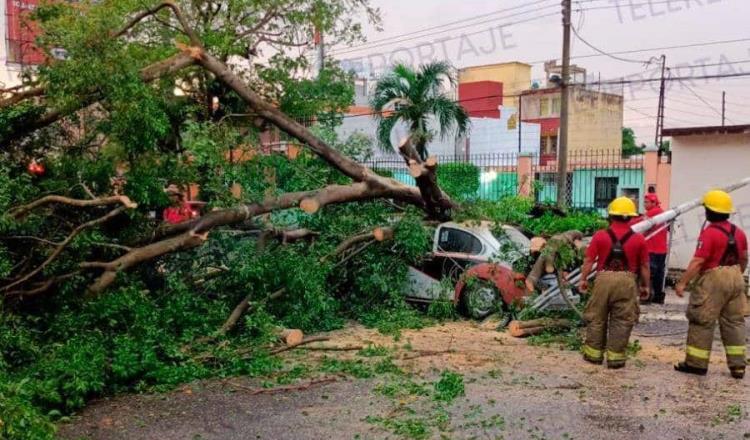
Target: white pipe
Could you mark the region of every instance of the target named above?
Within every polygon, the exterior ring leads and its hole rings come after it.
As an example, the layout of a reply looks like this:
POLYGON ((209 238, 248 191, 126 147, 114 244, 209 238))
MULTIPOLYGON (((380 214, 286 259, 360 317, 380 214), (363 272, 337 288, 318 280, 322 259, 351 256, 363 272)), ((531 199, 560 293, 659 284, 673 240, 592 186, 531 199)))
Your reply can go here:
MULTIPOLYGON (((642 233, 656 226, 667 222, 682 214, 698 207, 702 205, 702 197, 684 203, 651 218, 646 219, 632 226, 631 229, 637 233, 642 233)), ((731 192, 743 187, 750 185, 750 176, 735 183, 722 188, 726 192, 731 192)))

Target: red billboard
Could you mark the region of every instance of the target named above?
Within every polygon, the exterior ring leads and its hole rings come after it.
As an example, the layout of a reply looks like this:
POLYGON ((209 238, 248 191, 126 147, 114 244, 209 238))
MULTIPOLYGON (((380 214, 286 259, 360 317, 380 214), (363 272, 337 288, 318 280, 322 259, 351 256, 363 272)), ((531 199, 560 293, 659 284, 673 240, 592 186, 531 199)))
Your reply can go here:
POLYGON ((39 31, 37 25, 30 20, 29 15, 37 6, 39 0, 6 0, 6 10, 7 32, 6 38, 7 44, 8 62, 22 64, 41 64, 45 58, 43 53, 34 45, 35 39, 39 31))

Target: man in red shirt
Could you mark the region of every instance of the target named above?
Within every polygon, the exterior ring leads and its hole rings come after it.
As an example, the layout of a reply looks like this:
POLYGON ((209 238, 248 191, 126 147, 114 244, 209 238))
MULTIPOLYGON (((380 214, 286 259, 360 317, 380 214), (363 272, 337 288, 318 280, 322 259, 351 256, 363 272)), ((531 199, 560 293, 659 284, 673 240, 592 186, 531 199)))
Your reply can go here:
MULTIPOLYGON (((659 304, 664 304, 665 295, 664 292, 665 267, 667 254, 668 228, 662 225, 658 225, 644 234, 647 238, 656 231, 657 231, 651 238, 647 240, 647 244, 649 255, 651 282, 651 292, 652 290, 651 302, 659 304)), ((644 206, 646 210, 645 214, 648 219, 664 212, 660 205, 659 197, 654 193, 647 193, 644 198, 644 206)))
POLYGON ((170 200, 171 206, 163 210, 163 216, 165 222, 172 224, 178 224, 196 217, 198 217, 198 212, 194 210, 192 204, 185 200, 184 194, 176 187, 178 186, 172 184, 167 187, 166 192, 170 200))
POLYGON ((629 220, 637 214, 635 205, 632 200, 626 197, 621 197, 614 200, 608 207, 610 225, 608 229, 598 231, 593 237, 586 252, 579 289, 583 292, 588 290, 588 278, 595 262, 597 266, 597 273, 593 288, 584 313, 587 330, 583 354, 585 360, 599 365, 603 362, 605 345, 607 353, 607 368, 624 368, 627 357, 625 352, 632 329, 638 319, 639 311, 638 300, 639 296, 638 275, 640 273, 640 290, 648 295, 648 286, 650 278, 647 246, 643 235, 635 233, 630 229, 629 220))
POLYGON ((734 211, 732 199, 726 192, 716 190, 707 192, 703 200, 708 226, 703 229, 699 237, 696 251, 685 272, 675 288, 677 296, 683 297, 688 284, 695 276, 700 275, 691 294, 686 316, 689 322, 685 361, 675 365, 675 370, 686 373, 705 375, 708 368, 715 327, 718 318, 722 340, 731 376, 740 380, 744 377, 746 362, 745 358, 746 346, 744 312, 746 301, 743 273, 748 265, 748 244, 746 235, 741 229, 728 221, 730 214, 734 211))

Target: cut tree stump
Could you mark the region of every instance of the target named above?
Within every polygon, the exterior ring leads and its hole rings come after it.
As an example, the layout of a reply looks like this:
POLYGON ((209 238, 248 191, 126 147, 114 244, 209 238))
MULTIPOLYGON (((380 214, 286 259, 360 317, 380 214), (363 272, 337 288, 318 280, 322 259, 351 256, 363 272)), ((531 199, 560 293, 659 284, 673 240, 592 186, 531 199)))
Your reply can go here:
POLYGON ((513 320, 508 326, 509 334, 514 337, 523 337, 540 334, 546 330, 551 329, 569 328, 574 326, 572 321, 565 319, 554 319, 545 318, 541 319, 524 321, 513 320))
POLYGON ((298 329, 277 328, 275 333, 279 340, 283 342, 288 346, 295 346, 300 344, 304 340, 304 335, 302 331, 298 329))

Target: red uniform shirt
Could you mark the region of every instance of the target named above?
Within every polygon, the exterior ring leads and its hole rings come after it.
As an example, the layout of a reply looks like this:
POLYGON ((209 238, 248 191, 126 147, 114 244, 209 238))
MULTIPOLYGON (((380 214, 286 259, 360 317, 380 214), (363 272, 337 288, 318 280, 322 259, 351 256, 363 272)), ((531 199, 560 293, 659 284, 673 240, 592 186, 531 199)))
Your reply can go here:
POLYGON ((175 207, 170 207, 166 208, 163 212, 163 217, 166 222, 172 224, 176 224, 181 223, 197 216, 197 212, 193 211, 191 204, 188 202, 184 202, 181 206, 175 207))
MULTIPOLYGON (((629 272, 638 273, 641 265, 648 262, 648 250, 644 236, 635 232, 622 247, 627 260, 629 272)), ((586 251, 587 258, 597 262, 599 266, 603 265, 607 260, 613 245, 609 235, 605 230, 601 230, 595 233, 586 251)), ((629 224, 625 223, 613 222, 610 227, 618 239, 620 239, 631 230, 629 224)))
MULTIPOLYGON (((647 238, 653 232, 662 228, 662 230, 646 241, 649 253, 654 254, 666 254, 668 251, 667 247, 668 235, 668 228, 662 226, 665 225, 658 225, 653 228, 644 234, 647 238)), ((660 207, 657 206, 645 212, 648 219, 664 212, 664 210, 660 207)))
MULTIPOLYGON (((698 243, 694 256, 698 258, 704 258, 705 262, 702 268, 703 271, 718 267, 726 249, 728 242, 728 238, 726 234, 716 229, 717 226, 727 232, 730 232, 732 224, 727 221, 713 223, 703 230, 699 236, 698 243)), ((735 238, 739 257, 747 255, 748 249, 748 244, 746 234, 738 226, 735 231, 735 238)))

